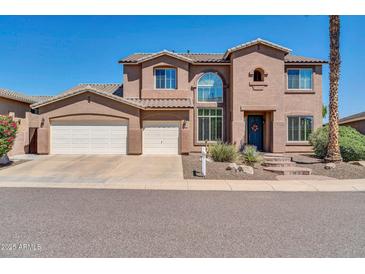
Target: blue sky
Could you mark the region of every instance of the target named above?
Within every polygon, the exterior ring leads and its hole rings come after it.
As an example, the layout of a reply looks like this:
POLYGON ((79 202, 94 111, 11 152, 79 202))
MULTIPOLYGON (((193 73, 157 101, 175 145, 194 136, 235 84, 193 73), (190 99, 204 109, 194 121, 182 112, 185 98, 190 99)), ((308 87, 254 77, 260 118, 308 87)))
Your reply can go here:
MULTIPOLYGON (((0 16, 0 87, 11 89, 33 95, 55 95, 79 83, 105 83, 122 81, 122 67, 116 62, 121 58, 135 52, 152 52, 166 49, 184 52, 188 50, 195 52, 223 52, 228 48, 259 37, 291 48, 294 54, 327 59, 329 54, 328 23, 328 16, 0 16)), ((365 43, 365 16, 342 16, 341 43, 342 66, 339 99, 339 108, 341 117, 365 110, 365 91, 361 82, 365 77, 365 55, 362 48, 365 43)), ((328 101, 328 66, 326 65, 323 72, 323 100, 326 105, 328 101)))

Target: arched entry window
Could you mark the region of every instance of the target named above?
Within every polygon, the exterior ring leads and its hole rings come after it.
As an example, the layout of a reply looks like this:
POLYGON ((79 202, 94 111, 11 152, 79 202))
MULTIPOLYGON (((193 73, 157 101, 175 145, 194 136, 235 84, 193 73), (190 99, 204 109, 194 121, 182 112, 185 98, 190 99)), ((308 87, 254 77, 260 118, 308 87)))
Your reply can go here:
POLYGON ((223 84, 222 80, 218 75, 217 73, 209 72, 204 74, 203 74, 198 81, 197 85, 198 93, 198 102, 223 102, 223 84))

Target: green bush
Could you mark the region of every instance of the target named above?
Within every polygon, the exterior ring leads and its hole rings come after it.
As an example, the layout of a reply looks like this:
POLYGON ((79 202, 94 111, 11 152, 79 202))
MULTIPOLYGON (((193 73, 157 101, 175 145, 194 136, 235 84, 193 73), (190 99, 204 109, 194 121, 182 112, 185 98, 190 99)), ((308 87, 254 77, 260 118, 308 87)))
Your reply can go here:
POLYGON ((0 115, 0 157, 7 154, 11 149, 14 143, 16 135, 17 129, 17 123, 11 118, 13 117, 0 115))
MULTIPOLYGON (((344 161, 348 161, 365 160, 365 135, 363 135, 353 128, 345 126, 339 126, 339 142, 341 154, 344 161)), ((322 158, 326 157, 328 142, 328 126, 318 129, 309 137, 310 144, 314 147, 314 151, 317 157, 322 158)))
POLYGON ((213 144, 209 146, 209 151, 208 149, 209 154, 214 161, 219 162, 233 162, 237 159, 238 153, 236 148, 235 145, 218 142, 217 144, 213 144))
POLYGON ((261 157, 255 146, 250 145, 246 145, 243 150, 242 153, 245 163, 251 166, 252 166, 256 163, 260 162, 261 161, 261 157))

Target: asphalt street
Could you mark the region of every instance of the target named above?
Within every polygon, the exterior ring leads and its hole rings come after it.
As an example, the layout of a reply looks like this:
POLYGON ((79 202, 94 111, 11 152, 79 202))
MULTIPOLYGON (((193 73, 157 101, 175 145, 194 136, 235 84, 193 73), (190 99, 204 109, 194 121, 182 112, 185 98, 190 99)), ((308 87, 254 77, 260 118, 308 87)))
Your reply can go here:
POLYGON ((365 193, 361 192, 327 192, 234 192, 212 191, 172 191, 60 189, 0 188, 0 257, 365 257, 365 193))

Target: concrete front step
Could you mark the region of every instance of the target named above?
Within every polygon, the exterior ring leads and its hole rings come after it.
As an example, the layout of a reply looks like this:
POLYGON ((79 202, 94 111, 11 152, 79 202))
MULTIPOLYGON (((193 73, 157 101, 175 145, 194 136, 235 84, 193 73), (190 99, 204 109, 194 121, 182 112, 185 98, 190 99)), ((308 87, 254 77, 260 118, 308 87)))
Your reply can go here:
POLYGON ((264 167, 264 170, 268 171, 273 172, 279 175, 311 175, 312 170, 308 168, 298 167, 294 166, 290 166, 288 167, 264 167))
POLYGON ((263 164, 263 166, 272 167, 284 167, 295 166, 295 163, 294 162, 286 161, 265 161, 263 164))
POLYGON ((274 153, 266 153, 262 156, 267 157, 285 157, 285 155, 284 154, 274 153))
POLYGON ((291 180, 313 180, 320 181, 333 180, 337 180, 336 178, 324 176, 314 175, 280 175, 276 176, 276 179, 280 181, 291 180))
POLYGON ((291 162, 291 158, 289 157, 285 157, 269 156, 265 156, 263 157, 265 161, 272 162, 276 161, 279 162, 291 162))

